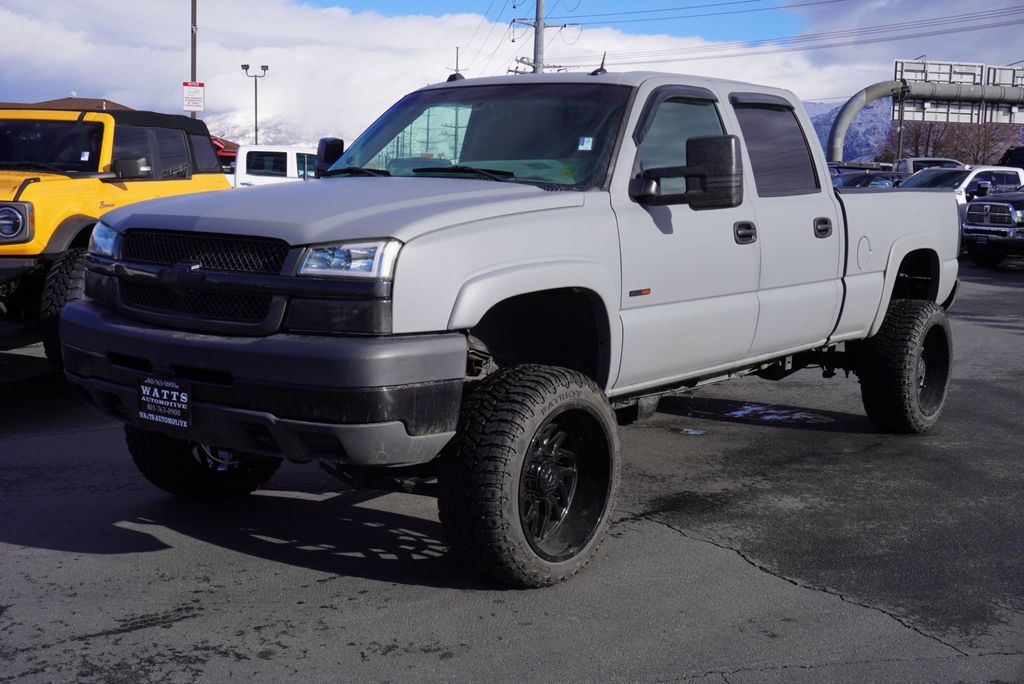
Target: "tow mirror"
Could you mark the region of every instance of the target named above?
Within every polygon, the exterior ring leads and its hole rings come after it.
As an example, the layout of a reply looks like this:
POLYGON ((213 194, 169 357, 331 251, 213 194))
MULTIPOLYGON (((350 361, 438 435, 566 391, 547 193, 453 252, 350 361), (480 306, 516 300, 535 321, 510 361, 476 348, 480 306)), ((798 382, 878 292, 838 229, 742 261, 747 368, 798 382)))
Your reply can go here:
POLYGON ((986 181, 978 182, 975 192, 975 197, 984 197, 990 195, 993 187, 991 182, 986 181))
POLYGON ((734 135, 689 138, 686 143, 687 166, 651 168, 646 170, 630 182, 630 196, 639 203, 656 206, 679 204, 688 204, 695 210, 735 207, 741 205, 743 196, 742 165, 739 138, 734 135), (663 179, 685 179, 686 189, 683 193, 662 194, 662 183, 663 179))
POLYGON ((152 173, 152 168, 149 164, 148 160, 144 158, 132 159, 126 159, 122 158, 113 161, 110 168, 117 179, 134 179, 151 177, 152 173))
POLYGON ((316 160, 314 171, 314 177, 319 178, 341 157, 344 152, 344 141, 337 138, 330 137, 320 139, 318 144, 316 160))

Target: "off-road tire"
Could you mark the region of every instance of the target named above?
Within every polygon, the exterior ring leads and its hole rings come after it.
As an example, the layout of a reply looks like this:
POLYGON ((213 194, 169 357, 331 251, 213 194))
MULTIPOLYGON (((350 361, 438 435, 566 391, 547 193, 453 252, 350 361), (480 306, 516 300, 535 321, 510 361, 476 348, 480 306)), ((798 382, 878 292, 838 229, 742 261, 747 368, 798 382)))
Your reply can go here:
POLYGON ((859 376, 863 403, 868 417, 880 431, 895 433, 923 433, 933 426, 938 419, 945 402, 952 370, 952 336, 944 310, 934 303, 922 300, 899 299, 891 303, 878 334, 864 341, 860 347, 859 376))
POLYGON ((185 498, 209 501, 235 498, 248 495, 269 480, 280 466, 281 460, 276 458, 240 461, 227 470, 217 470, 203 462, 197 454, 198 445, 187 440, 176 439, 159 433, 126 426, 125 431, 127 444, 135 464, 144 477, 157 487, 171 494, 185 498))
POLYGON ((59 320, 60 312, 67 303, 84 298, 85 280, 85 258, 86 250, 81 248, 72 248, 61 254, 50 266, 44 281, 40 313, 40 329, 46 357, 54 369, 59 370, 63 369, 63 361, 59 333, 59 320))
POLYGON ((969 252, 968 256, 973 263, 982 268, 994 269, 1000 265, 1006 259, 1006 255, 995 252, 969 252))
MULTIPOLYGON (((484 379, 463 403, 457 435, 441 458, 439 474, 439 515, 451 552, 464 563, 502 583, 522 589, 557 584, 578 573, 594 555, 607 528, 614 505, 619 479, 619 447, 614 413, 604 393, 588 377, 569 369, 535 365, 522 365, 501 369, 484 379), (531 528, 540 516, 536 500, 523 500, 537 495, 539 453, 580 453, 573 461, 573 478, 570 495, 557 500, 571 502, 564 506, 543 507, 547 511, 567 510, 542 541, 531 528)), ((557 464, 551 456, 552 471, 570 470, 557 464)))

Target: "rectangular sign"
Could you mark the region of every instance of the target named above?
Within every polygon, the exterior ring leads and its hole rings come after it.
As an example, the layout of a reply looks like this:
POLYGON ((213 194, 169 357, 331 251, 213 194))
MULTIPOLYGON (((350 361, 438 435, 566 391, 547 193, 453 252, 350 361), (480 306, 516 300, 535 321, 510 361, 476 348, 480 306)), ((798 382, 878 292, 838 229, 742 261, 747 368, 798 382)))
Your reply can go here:
POLYGON ((191 391, 189 385, 173 380, 147 377, 139 380, 138 397, 138 416, 142 421, 183 428, 191 427, 191 391))
POLYGON ((205 84, 202 82, 183 82, 183 110, 187 112, 199 112, 204 111, 205 101, 205 84))

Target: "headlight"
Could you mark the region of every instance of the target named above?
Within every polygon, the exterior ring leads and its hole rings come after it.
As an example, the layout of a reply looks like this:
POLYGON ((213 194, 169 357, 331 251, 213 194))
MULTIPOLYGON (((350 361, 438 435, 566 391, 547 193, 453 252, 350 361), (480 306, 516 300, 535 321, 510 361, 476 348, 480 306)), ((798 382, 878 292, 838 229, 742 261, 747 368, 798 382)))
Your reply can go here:
POLYGON ((99 221, 94 227, 92 232, 88 249, 89 253, 97 256, 110 257, 114 257, 115 242, 118 234, 115 230, 99 221))
POLYGON ((0 238, 12 238, 19 235, 23 231, 25 223, 23 215, 16 209, 12 207, 0 207, 0 238))
POLYGON ((392 278, 395 264, 401 243, 393 239, 374 242, 344 243, 311 247, 305 256, 299 271, 300 276, 340 276, 385 279, 392 278))

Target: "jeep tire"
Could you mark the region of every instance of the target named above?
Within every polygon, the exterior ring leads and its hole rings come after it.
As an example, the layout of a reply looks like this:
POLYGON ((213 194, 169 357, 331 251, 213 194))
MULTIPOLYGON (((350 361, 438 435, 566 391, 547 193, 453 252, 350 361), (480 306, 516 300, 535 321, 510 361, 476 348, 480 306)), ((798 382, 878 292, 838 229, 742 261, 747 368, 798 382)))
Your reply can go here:
POLYGON ((234 460, 234 454, 186 440, 176 439, 159 433, 126 426, 125 431, 127 444, 135 464, 148 481, 168 493, 185 498, 209 501, 236 498, 249 494, 268 481, 280 466, 281 460, 276 458, 253 460, 234 460))
POLYGON ((867 415, 877 428, 885 432, 904 433, 924 433, 937 421, 945 402, 951 375, 952 361, 952 339, 948 320, 943 309, 931 301, 900 299, 891 303, 879 332, 862 343, 859 372, 862 398, 867 415))
POLYGON ((81 248, 72 248, 61 254, 51 264, 44 281, 40 313, 40 329, 46 357, 54 369, 59 370, 63 368, 62 352, 59 336, 59 318, 61 310, 69 302, 80 300, 84 297, 85 279, 85 258, 86 250, 81 248))
POLYGON ((534 365, 519 365, 500 370, 485 378, 463 403, 458 433, 441 460, 439 475, 439 515, 450 549, 460 560, 500 582, 517 587, 541 587, 564 581, 582 569, 594 554, 609 524, 619 480, 619 449, 615 415, 604 393, 586 375, 563 368, 534 365))

